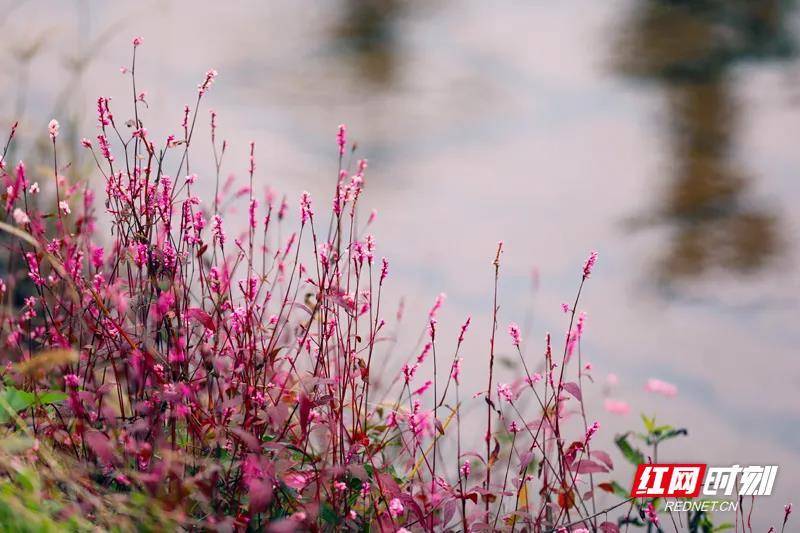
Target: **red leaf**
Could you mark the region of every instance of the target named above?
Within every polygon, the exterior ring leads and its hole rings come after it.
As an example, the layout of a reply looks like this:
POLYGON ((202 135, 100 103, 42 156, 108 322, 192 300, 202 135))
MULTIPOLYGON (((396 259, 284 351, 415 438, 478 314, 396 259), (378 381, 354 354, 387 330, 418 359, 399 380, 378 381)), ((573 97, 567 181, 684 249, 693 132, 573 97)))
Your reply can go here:
POLYGON ((305 394, 301 393, 299 400, 299 411, 301 432, 304 437, 307 435, 308 429, 309 416, 311 408, 311 403, 308 398, 305 394))
POLYGON ((567 492, 558 492, 558 505, 563 509, 568 509, 572 508, 575 504, 575 498, 573 493, 571 491, 567 492))
POLYGON ((263 512, 267 507, 272 498, 272 484, 270 483, 258 480, 254 480, 249 483, 249 509, 252 515, 263 512))
POLYGON ((205 311, 199 308, 190 308, 185 313, 188 318, 192 318, 201 323, 204 327, 210 331, 215 332, 216 328, 212 319, 205 311))
POLYGON ((602 523, 598 526, 599 530, 603 533, 619 533, 619 528, 616 524, 607 521, 602 523))
POLYGON ((604 464, 610 469, 613 469, 613 462, 609 454, 603 451, 596 450, 591 452, 591 456, 594 457, 604 464))
POLYGON ((562 387, 579 401, 582 401, 582 395, 580 387, 576 383, 572 382, 563 383, 562 387))
POLYGON ((108 464, 113 463, 114 455, 110 440, 106 435, 96 430, 90 430, 86 432, 85 437, 86 442, 91 449, 98 457, 103 462, 108 464))
POLYGON ((252 452, 258 452, 261 450, 261 446, 259 440, 253 435, 242 429, 238 428, 233 428, 229 431, 237 436, 252 452))
POLYGON ((596 486, 600 489, 609 493, 614 493, 614 489, 612 484, 607 482, 603 482, 605 483, 600 483, 596 486))
POLYGON ((579 474, 596 473, 604 473, 609 471, 605 466, 590 460, 580 460, 571 468, 579 474))

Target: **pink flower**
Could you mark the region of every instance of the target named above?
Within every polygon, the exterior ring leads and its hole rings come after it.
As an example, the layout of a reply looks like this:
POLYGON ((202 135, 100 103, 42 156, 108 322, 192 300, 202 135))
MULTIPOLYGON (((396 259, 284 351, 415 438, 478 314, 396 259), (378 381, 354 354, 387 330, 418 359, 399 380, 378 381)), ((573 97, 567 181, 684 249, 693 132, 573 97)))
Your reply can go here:
POLYGON ((460 384, 460 376, 462 361, 463 363, 463 358, 458 358, 452 363, 451 373, 451 377, 455 382, 456 384, 460 384))
POLYGON ((432 345, 429 341, 423 348, 419 355, 417 357, 417 363, 420 364, 424 363, 425 360, 430 352, 432 345))
POLYGON ((132 43, 134 47, 137 47, 143 43, 143 41, 142 37, 138 36, 137 36, 132 39, 132 43))
POLYGON ((92 146, 92 144, 90 140, 86 138, 82 138, 80 142, 83 147, 88 148, 90 149, 92 146))
POLYGON ((256 220, 255 213, 258 206, 258 201, 254 198, 250 200, 248 211, 250 228, 256 229, 256 220))
POLYGON ((511 433, 516 433, 520 431, 520 429, 516 421, 512 421, 508 427, 508 431, 511 433))
POLYGON ((627 415, 630 411, 630 407, 628 403, 623 401, 607 398, 604 402, 604 409, 610 413, 622 415, 627 415))
POLYGON ((412 393, 414 394, 412 395, 421 395, 425 393, 431 386, 433 381, 429 380, 425 382, 425 384, 412 393))
POLYGON ((433 305, 429 311, 429 321, 435 319, 438 312, 441 307, 446 299, 446 293, 440 293, 436 298, 433 305))
POLYGON ((106 136, 101 134, 97 136, 99 146, 101 153, 106 160, 110 162, 114 161, 113 155, 111 155, 109 146, 106 136))
POLYGON ((588 443, 594 435, 599 429, 599 423, 596 421, 588 428, 587 429, 585 437, 585 442, 588 443))
POLYGON ((211 69, 206 72, 204 80, 201 84, 198 85, 198 91, 201 96, 208 90, 213 83, 218 73, 215 69, 211 69))
POLYGON ((218 215, 214 215, 212 219, 212 232, 214 240, 218 241, 223 246, 226 240, 226 236, 222 226, 222 218, 218 215))
POLYGON ((652 378, 647 381, 645 388, 646 391, 655 393, 660 394, 667 397, 673 397, 677 395, 677 387, 674 385, 664 381, 652 378))
POLYGON ((30 219, 26 212, 19 208, 15 208, 13 212, 13 217, 15 221, 18 225, 22 225, 30 223, 30 219))
POLYGON ((424 436, 432 434, 433 431, 432 426, 433 413, 430 411, 422 410, 419 400, 415 400, 413 406, 413 412, 408 418, 408 424, 417 442, 421 441, 424 436))
POLYGON ((55 140, 59 133, 59 124, 57 120, 53 119, 49 122, 48 126, 49 134, 52 141, 56 141, 55 140))
POLYGON ((570 333, 567 345, 567 361, 571 357, 581 338, 585 327, 586 312, 581 312, 576 325, 570 333))
POLYGON ((95 247, 93 246, 91 249, 91 260, 93 265, 96 269, 100 269, 102 267, 104 260, 104 248, 99 246, 95 247))
POLYGON ((336 481, 334 484, 334 488, 339 492, 343 492, 347 490, 347 486, 346 483, 340 481, 336 481))
POLYGON ((505 383, 497 383, 497 393, 499 398, 510 403, 514 400, 514 396, 510 386, 505 383))
POLYGON ((26 261, 28 265, 29 270, 28 275, 35 285, 40 286, 45 285, 45 280, 41 276, 39 269, 39 264, 38 259, 34 253, 30 252, 25 254, 26 261))
POLYGON ((471 323, 471 316, 468 316, 461 328, 458 340, 458 342, 460 345, 463 341, 466 333, 471 323))
POLYGON ((337 138, 337 142, 339 149, 339 153, 340 157, 344 155, 345 151, 346 141, 347 143, 346 134, 346 127, 343 123, 338 126, 337 138))
POLYGON ((531 386, 532 386, 537 383, 543 379, 543 376, 539 373, 535 373, 531 376, 525 378, 526 383, 531 386))
POLYGON ((410 383, 413 379, 419 366, 418 363, 411 366, 404 364, 401 370, 403 374, 405 379, 405 383, 410 383))
POLYGON ((67 387, 73 388, 77 388, 78 387, 80 382, 78 376, 74 374, 68 374, 64 376, 64 380, 67 387))
POLYGON ((112 117, 110 112, 108 103, 110 98, 98 97, 97 104, 98 122, 101 127, 109 125, 111 122, 112 117))
POLYGON ((305 224, 308 220, 313 218, 313 212, 310 193, 304 191, 301 196, 301 224, 305 224))
POLYGON ((519 347, 521 342, 521 336, 519 326, 513 322, 509 324, 508 329, 509 334, 512 340, 512 344, 517 347, 519 347))
POLYGON ((58 205, 59 205, 59 209, 63 214, 68 215, 71 213, 70 207, 66 201, 60 201, 58 205))
POLYGON ((464 478, 468 478, 471 472, 471 465, 468 461, 464 461, 464 462, 460 470, 464 478))
POLYGON ((586 261, 583 267, 583 279, 587 279, 589 278, 594 267, 596 263, 598 255, 597 251, 592 251, 586 261))
POLYGON ((562 311, 565 313, 569 313, 569 312, 571 309, 568 303, 562 303, 561 306, 562 311))
POLYGON ((388 261, 384 256, 382 259, 382 264, 380 278, 381 285, 388 275, 388 270, 389 266, 388 261))
POLYGON ((389 511, 392 516, 395 517, 399 516, 404 510, 404 506, 399 498, 393 498, 389 504, 389 511))
POLYGON ((156 319, 159 320, 164 316, 171 310, 174 305, 175 301, 175 297, 171 291, 162 292, 158 299, 155 307, 156 313, 156 319))
POLYGON ((645 515, 648 521, 653 524, 657 526, 659 525, 659 518, 655 509, 652 502, 648 502, 648 503, 645 509, 645 515))

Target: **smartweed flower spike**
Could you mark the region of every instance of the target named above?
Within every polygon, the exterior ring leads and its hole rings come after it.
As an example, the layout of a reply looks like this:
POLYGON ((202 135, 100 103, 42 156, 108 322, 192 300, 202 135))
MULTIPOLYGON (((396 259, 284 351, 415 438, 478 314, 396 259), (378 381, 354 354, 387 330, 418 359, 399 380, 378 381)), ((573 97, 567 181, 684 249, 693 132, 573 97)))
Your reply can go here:
POLYGON ((301 224, 304 224, 313 217, 313 212, 311 202, 311 197, 309 192, 304 191, 301 196, 301 224))
POLYGON ((592 251, 586 261, 583 267, 583 278, 584 280, 589 278, 597 260, 598 255, 597 251, 592 251))
POLYGON ((588 427, 586 432, 585 439, 585 443, 588 444, 592 438, 597 432, 599 429, 599 424, 596 420, 590 427, 588 427))
POLYGON ((521 335, 519 326, 513 322, 509 324, 508 329, 509 334, 512 340, 512 344, 517 347, 519 347, 521 342, 521 335))
POLYGON ((339 150, 339 155, 340 157, 344 155, 347 141, 346 128, 345 124, 340 124, 338 127, 337 138, 337 142, 339 150))
POLYGON ((53 119, 48 124, 49 135, 52 141, 54 142, 59 133, 59 124, 57 120, 53 119))
POLYGON ((198 91, 200 96, 203 96, 213 83, 218 74, 218 72, 214 69, 209 69, 205 75, 204 81, 198 85, 198 91))

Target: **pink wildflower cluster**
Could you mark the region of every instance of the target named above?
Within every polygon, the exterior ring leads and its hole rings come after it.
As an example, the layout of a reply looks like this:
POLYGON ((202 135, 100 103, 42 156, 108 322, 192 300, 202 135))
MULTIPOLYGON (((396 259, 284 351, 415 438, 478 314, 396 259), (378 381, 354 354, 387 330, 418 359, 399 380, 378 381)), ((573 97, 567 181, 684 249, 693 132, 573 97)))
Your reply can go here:
MULTIPOLYGON (((0 282, 0 339, 4 346, 3 383, 37 400, 15 414, 37 441, 70 460, 81 474, 121 498, 130 493, 146 495, 192 529, 208 523, 226 530, 339 530, 416 531, 513 529, 540 532, 562 528, 619 531, 594 512, 612 466, 610 456, 599 449, 598 423, 587 423, 582 388, 591 365, 576 366, 569 358, 585 331, 582 312, 559 353, 547 335, 543 353, 523 354, 519 325, 507 326, 518 363, 510 362, 495 339, 498 328, 497 282, 500 276, 502 241, 494 254, 495 295, 488 354, 466 347, 471 318, 451 332, 444 324, 444 292, 435 297, 412 348, 399 343, 397 330, 387 323, 384 290, 390 268, 374 236, 365 232, 359 209, 366 183, 367 160, 345 161, 347 129, 340 125, 336 135, 339 172, 331 186, 330 212, 315 215, 310 193, 301 193, 297 215, 288 207, 298 201, 280 197, 268 186, 261 192, 252 142, 245 176, 225 173, 220 155, 228 148, 212 111, 209 132, 217 172, 211 176, 189 171, 189 154, 203 132, 196 119, 218 74, 211 68, 200 82, 195 106, 184 106, 181 124, 161 142, 148 132, 144 92, 133 93, 132 109, 113 109, 109 97, 97 98, 97 142, 82 140, 106 186, 96 190, 68 175, 70 165, 52 169, 53 188, 28 183, 24 165, 0 169, 5 194, 0 205, 8 234, 9 271, 0 282), (484 412, 474 417, 464 388, 466 367, 487 371, 488 385, 471 399, 484 412), (129 129, 120 128, 113 112, 136 116, 129 129), (216 192, 210 200, 198 192, 206 185, 216 192), (94 232, 100 216, 111 231, 94 232), (569 417, 584 418, 576 435, 569 417), (400 365, 388 356, 394 353, 405 359, 400 365)), ((98 499, 80 500, 71 511, 94 516, 98 499)), ((651 379, 647 390, 672 397, 676 387, 651 379)), ((56 157, 60 147, 58 122, 47 127, 56 157)), ((583 282, 589 278, 598 256, 593 251, 583 266, 583 282)), ((607 400, 607 411, 625 413, 629 407, 607 400)), ((143 41, 138 37, 131 42, 139 55, 143 41)), ((402 303, 392 316, 402 320, 402 303)), ((659 524, 651 507, 647 519, 659 524)))

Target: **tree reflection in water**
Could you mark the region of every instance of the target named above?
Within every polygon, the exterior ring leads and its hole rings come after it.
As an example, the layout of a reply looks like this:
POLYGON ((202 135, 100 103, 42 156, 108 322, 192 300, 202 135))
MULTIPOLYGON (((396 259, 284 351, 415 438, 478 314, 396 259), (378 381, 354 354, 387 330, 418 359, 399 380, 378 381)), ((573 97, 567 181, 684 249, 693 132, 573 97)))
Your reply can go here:
POLYGON ((650 0, 637 3, 623 24, 620 39, 615 48, 617 70, 627 75, 655 83, 665 94, 672 175, 656 213, 657 223, 668 223, 673 231, 672 241, 657 266, 661 281, 676 281, 698 276, 713 268, 721 268, 739 273, 752 273, 763 267, 780 249, 779 219, 768 207, 753 202, 751 190, 752 178, 742 169, 734 151, 738 123, 742 109, 736 101, 734 67, 746 62, 786 59, 795 55, 795 43, 788 24, 794 2, 776 0, 650 0))

